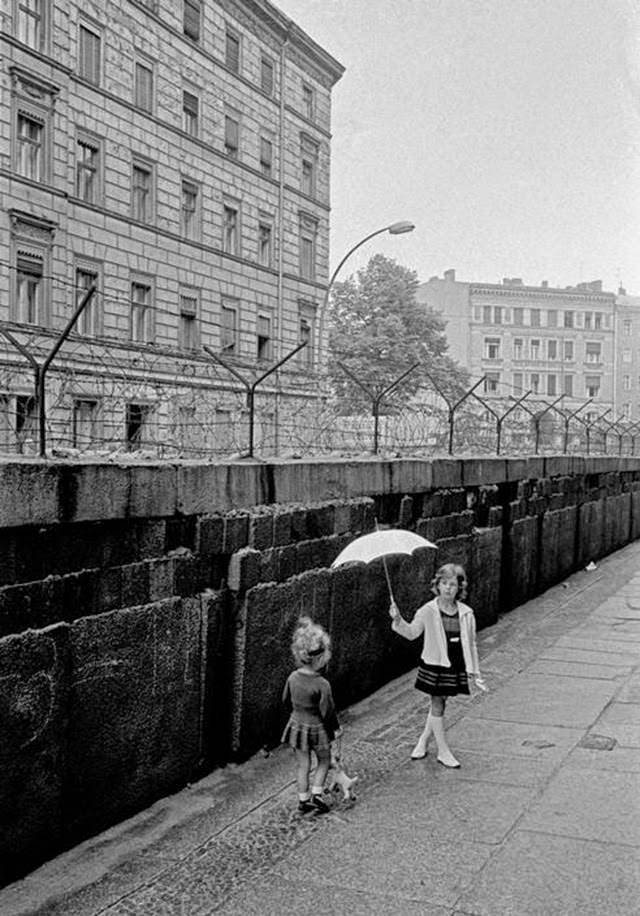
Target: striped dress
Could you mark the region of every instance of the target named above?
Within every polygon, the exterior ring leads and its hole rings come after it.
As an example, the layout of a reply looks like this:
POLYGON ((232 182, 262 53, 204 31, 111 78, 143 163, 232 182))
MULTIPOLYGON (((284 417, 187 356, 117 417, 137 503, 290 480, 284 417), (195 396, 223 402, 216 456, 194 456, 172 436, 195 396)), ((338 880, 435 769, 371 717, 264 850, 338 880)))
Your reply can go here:
POLYGON ((469 694, 468 678, 463 655, 460 633, 460 623, 458 610, 452 615, 446 614, 440 611, 440 616, 445 633, 450 667, 427 664, 421 659, 419 665, 415 685, 416 689, 433 696, 451 696, 459 694, 469 694))

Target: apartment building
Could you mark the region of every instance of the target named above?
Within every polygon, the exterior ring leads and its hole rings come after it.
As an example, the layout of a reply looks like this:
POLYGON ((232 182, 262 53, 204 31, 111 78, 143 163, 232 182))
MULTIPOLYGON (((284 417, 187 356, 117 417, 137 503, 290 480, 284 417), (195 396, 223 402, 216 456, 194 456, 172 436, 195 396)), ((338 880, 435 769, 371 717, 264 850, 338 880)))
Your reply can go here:
POLYGON ((638 343, 640 336, 640 297, 628 295, 621 287, 616 298, 616 362, 614 375, 615 379, 615 414, 631 421, 640 421, 640 347, 638 343))
MULTIPOLYGON (((125 449, 161 445, 168 453, 223 452, 231 446, 230 433, 247 422, 245 385, 304 341, 308 345, 264 385, 260 413, 265 444, 278 414, 298 416, 307 400, 318 396, 317 366, 319 310, 328 275, 331 90, 344 71, 340 64, 267 0, 7 0, 2 13, 0 77, 2 93, 0 172, 0 327, 41 363, 91 285, 97 291, 53 363, 47 387, 47 420, 56 443, 80 449, 121 443, 125 449)), ((33 395, 33 365, 5 333, 0 351, 0 448, 30 450, 37 407, 33 395)))
POLYGON ((454 270, 447 270, 442 278, 434 277, 419 287, 418 299, 444 315, 451 356, 469 368, 473 380, 485 376, 482 397, 505 400, 531 391, 531 396, 552 403, 563 395, 562 406, 572 411, 589 401, 584 416, 596 417, 614 406, 615 324, 615 295, 602 290, 601 282, 582 283, 564 289, 551 287, 544 281, 538 286, 525 285, 521 278, 504 278, 501 284, 457 281, 454 270))

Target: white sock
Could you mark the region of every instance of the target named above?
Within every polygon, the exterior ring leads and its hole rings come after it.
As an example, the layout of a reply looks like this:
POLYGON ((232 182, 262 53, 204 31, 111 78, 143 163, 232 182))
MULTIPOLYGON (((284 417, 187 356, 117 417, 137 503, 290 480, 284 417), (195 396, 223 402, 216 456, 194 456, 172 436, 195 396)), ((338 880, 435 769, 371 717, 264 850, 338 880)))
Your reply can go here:
POLYGON ((311 789, 311 794, 314 795, 322 795, 324 790, 322 786, 317 786, 313 785, 311 789))
POLYGON ((305 792, 307 793, 298 793, 298 797, 301 802, 310 800, 310 796, 309 792, 305 792))

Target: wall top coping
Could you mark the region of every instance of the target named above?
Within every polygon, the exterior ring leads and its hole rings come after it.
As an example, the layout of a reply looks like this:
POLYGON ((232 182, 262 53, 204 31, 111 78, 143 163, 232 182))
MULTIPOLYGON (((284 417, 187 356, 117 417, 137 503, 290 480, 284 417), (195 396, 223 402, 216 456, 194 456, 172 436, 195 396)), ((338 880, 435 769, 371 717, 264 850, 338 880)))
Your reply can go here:
POLYGON ((211 514, 269 504, 301 505, 366 496, 420 494, 434 489, 478 486, 545 477, 627 472, 640 472, 640 457, 558 456, 517 457, 414 458, 340 457, 204 463, 195 461, 165 462, 117 457, 119 461, 21 458, 0 462, 0 528, 73 522, 211 514))

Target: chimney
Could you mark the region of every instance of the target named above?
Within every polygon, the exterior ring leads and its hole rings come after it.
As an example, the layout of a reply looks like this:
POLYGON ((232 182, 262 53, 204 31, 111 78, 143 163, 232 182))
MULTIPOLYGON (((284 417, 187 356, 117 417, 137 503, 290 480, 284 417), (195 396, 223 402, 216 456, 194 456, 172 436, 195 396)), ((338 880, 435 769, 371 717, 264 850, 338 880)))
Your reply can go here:
POLYGON ((502 282, 504 287, 505 286, 510 286, 511 283, 510 278, 504 277, 502 282))
POLYGON ((444 272, 444 279, 447 281, 451 282, 455 282, 455 273, 456 275, 455 269, 449 269, 444 272))
POLYGON ((522 286, 523 282, 522 278, 512 278, 511 283, 512 286, 522 286))
POLYGON ((618 291, 618 295, 621 296, 626 296, 627 294, 626 288, 619 286, 618 291))
POLYGON ((548 289, 548 281, 546 280, 542 280, 541 283, 541 287, 546 289, 547 287, 548 289))
POLYGON ((602 292, 602 280, 591 281, 588 285, 589 289, 593 292, 602 292))

